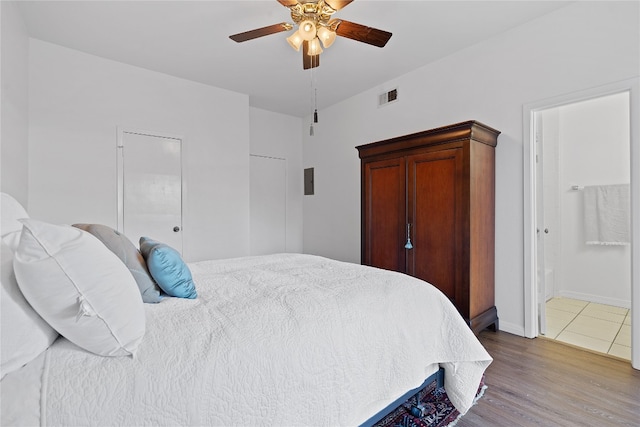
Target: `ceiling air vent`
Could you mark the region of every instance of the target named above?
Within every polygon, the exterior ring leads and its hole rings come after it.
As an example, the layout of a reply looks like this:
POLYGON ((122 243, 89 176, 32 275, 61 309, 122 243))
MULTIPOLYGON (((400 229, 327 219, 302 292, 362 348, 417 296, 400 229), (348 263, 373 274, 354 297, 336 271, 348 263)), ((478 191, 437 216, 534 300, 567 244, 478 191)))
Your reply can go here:
POLYGON ((383 93, 379 95, 379 106, 382 106, 390 103, 395 102, 398 100, 398 89, 396 88, 384 93, 383 93))

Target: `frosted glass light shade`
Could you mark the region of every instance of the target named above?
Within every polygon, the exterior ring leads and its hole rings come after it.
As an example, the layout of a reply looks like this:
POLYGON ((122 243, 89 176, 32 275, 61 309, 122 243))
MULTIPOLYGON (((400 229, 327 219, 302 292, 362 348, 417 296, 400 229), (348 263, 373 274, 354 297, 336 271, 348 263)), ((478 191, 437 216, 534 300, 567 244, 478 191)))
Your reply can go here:
POLYGON ((313 40, 316 36, 316 26, 314 22, 310 20, 305 20, 300 23, 298 31, 303 40, 309 41, 313 40))
POLYGON ((325 27, 320 27, 317 31, 317 35, 321 42, 325 49, 332 45, 336 38, 336 33, 333 31, 325 27))
POLYGON ((321 47, 319 39, 317 37, 312 40, 309 43, 308 53, 306 53, 310 56, 320 55, 323 51, 322 47, 321 47))
POLYGON ((300 47, 304 40, 299 33, 299 31, 297 31, 285 40, 290 44, 290 46, 297 51, 299 51, 300 47))

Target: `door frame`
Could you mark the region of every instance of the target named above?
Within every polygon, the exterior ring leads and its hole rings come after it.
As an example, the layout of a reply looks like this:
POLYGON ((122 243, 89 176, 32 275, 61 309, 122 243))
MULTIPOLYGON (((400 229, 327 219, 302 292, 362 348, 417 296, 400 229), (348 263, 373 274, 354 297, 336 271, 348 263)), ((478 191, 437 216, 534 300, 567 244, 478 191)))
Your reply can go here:
POLYGON ((188 255, 187 234, 184 230, 188 230, 187 224, 187 183, 185 178, 187 150, 186 140, 184 136, 165 132, 144 130, 145 129, 117 126, 116 160, 117 166, 116 176, 117 198, 117 230, 122 233, 123 232, 124 216, 124 156, 123 151, 125 134, 134 134, 162 138, 180 140, 181 144, 180 166, 181 168, 181 196, 182 258, 186 260, 188 255))
POLYGON ((542 120, 535 120, 535 111, 532 124, 534 139, 536 145, 534 149, 537 159, 534 161, 536 185, 534 198, 536 201, 534 222, 536 227, 536 261, 535 265, 536 271, 535 283, 537 287, 537 296, 536 307, 538 311, 538 334, 546 334, 546 288, 547 286, 545 272, 545 238, 543 233, 546 233, 546 222, 544 222, 544 217, 545 199, 541 197, 544 193, 540 186, 544 181, 544 160, 540 161, 540 159, 544 159, 544 145, 542 135, 542 120), (545 229, 540 230, 544 225, 545 229), (543 223, 540 222, 542 216, 543 223))
POLYGON ((632 353, 631 364, 636 369, 640 369, 640 248, 640 197, 634 196, 640 194, 640 77, 634 78, 523 105, 523 123, 524 211, 524 332, 526 337, 533 338, 538 337, 538 301, 536 275, 537 265, 536 255, 537 251, 536 226, 536 175, 535 158, 536 152, 534 116, 537 111, 623 92, 628 92, 630 101, 630 148, 631 224, 631 277, 632 353))

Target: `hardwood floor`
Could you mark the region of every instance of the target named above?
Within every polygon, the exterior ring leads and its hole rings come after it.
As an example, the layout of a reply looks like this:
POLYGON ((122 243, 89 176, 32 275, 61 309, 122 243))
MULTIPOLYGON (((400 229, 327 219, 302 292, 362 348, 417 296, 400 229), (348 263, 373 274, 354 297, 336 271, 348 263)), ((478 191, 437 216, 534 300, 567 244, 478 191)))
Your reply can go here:
POLYGON ((574 426, 578 427, 597 426, 640 426, 640 371, 632 369, 630 362, 594 353, 542 338, 530 339, 520 337, 504 332, 483 331, 478 337, 494 360, 486 371, 485 382, 488 387, 483 398, 460 419, 456 427, 517 426, 574 426))

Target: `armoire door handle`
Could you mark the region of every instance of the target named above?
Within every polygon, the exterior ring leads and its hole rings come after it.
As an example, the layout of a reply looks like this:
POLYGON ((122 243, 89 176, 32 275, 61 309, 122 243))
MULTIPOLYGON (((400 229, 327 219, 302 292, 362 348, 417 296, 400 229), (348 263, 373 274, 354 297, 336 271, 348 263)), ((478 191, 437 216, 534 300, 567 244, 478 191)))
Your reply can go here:
POLYGON ((404 249, 413 249, 413 245, 411 241, 410 234, 410 230, 411 224, 409 223, 407 223, 407 241, 404 247, 406 248, 404 249))

